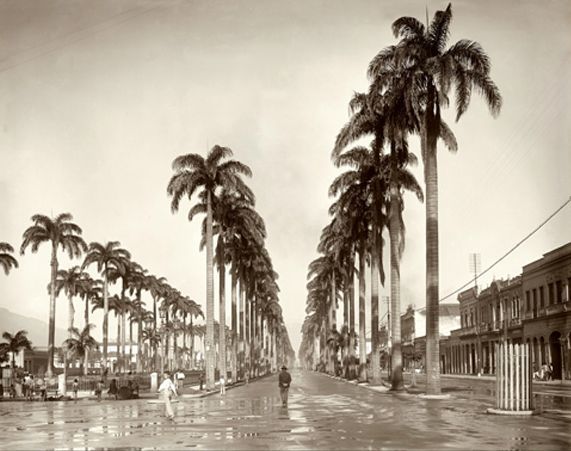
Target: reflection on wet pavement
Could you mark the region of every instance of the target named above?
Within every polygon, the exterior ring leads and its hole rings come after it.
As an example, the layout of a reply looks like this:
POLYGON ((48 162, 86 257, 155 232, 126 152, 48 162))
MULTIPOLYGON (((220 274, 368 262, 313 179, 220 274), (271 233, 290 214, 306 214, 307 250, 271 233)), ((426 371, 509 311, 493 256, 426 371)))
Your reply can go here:
POLYGON ((182 399, 173 406, 177 417, 173 423, 164 418, 162 404, 149 404, 146 400, 97 402, 89 400, 76 402, 29 403, 21 402, 0 403, 0 449, 75 448, 104 448, 119 447, 175 449, 193 448, 272 449, 361 449, 365 448, 434 449, 571 449, 571 422, 560 416, 540 415, 527 418, 491 416, 485 413, 487 407, 491 407, 491 397, 483 390, 453 392, 451 399, 446 401, 424 400, 408 394, 395 395, 378 393, 312 373, 294 373, 289 408, 283 408, 280 403, 276 375, 229 391, 223 398, 218 395, 197 399, 182 399))

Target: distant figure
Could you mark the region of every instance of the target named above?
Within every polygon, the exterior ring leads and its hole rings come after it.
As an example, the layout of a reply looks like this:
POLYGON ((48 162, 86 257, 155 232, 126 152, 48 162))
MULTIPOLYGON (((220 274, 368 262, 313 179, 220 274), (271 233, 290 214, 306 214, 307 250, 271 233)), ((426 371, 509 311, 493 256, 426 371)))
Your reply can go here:
POLYGON ((1 379, 0 382, 0 400, 4 399, 3 398, 3 396, 4 388, 1 379))
POLYGON ((162 397, 165 404, 165 413, 166 417, 170 420, 174 420, 174 412, 172 408, 171 399, 172 396, 178 396, 175 385, 170 378, 170 374, 165 371, 163 374, 163 380, 158 390, 162 397))
POLYGON ((284 364, 281 369, 278 379, 278 383, 280 390, 280 394, 283 407, 287 407, 288 403, 288 397, 289 389, 291 382, 291 376, 287 370, 287 368, 284 364))
POLYGON ((225 379, 223 375, 221 375, 220 380, 220 395, 225 395, 226 390, 225 389, 225 379))
POLYGON ((95 390, 95 394, 97 398, 98 401, 101 401, 102 396, 102 392, 104 388, 104 382, 105 381, 101 380, 97 382, 95 390))
POLYGON ((201 372, 199 376, 199 382, 200 388, 199 388, 201 392, 203 390, 204 378, 204 374, 201 372))
POLYGON ((116 379, 112 379, 109 387, 108 394, 115 397, 117 400, 118 388, 116 379))
POLYGON ((27 398, 29 401, 33 401, 35 385, 34 376, 32 375, 30 375, 28 381, 27 394, 27 398))
POLYGON ((182 392, 184 385, 185 376, 184 372, 180 369, 176 372, 175 377, 175 383, 178 393, 182 392))
POLYGON ((75 378, 72 385, 72 389, 74 398, 76 401, 78 398, 78 396, 79 382, 77 378, 75 378))

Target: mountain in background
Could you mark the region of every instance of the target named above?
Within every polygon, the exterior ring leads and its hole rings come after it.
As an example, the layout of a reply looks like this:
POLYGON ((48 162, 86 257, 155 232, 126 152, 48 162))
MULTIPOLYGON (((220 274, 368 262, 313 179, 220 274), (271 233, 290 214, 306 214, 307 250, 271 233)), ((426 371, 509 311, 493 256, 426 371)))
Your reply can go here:
MULTIPOLYGON (((12 312, 6 309, 0 307, 0 334, 7 332, 14 334, 20 330, 25 330, 28 332, 27 337, 31 340, 33 347, 47 347, 48 341, 48 323, 37 319, 23 316, 12 312)), ((55 336, 55 343, 57 347, 66 337, 66 330, 56 327, 55 336)))

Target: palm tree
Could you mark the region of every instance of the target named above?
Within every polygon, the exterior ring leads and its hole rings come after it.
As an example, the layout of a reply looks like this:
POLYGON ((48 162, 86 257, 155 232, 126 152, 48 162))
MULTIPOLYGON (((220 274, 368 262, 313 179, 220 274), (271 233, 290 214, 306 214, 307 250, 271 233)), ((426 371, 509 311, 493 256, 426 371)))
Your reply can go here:
POLYGON ((15 369, 15 354, 23 349, 30 350, 32 349, 32 345, 31 341, 27 337, 27 331, 23 330, 19 330, 14 336, 8 332, 4 332, 1 337, 8 342, 6 343, 0 343, 0 354, 5 355, 9 352, 12 354, 11 366, 15 369))
POLYGON ((93 241, 90 245, 81 269, 87 268, 90 264, 95 263, 99 273, 103 275, 103 307, 104 311, 103 328, 103 366, 107 369, 108 361, 108 323, 109 301, 108 284, 109 270, 113 268, 115 269, 122 268, 125 263, 124 262, 130 258, 129 252, 119 247, 120 242, 108 242, 104 245, 93 241))
POLYGON ((86 377, 88 373, 88 359, 89 351, 98 350, 98 343, 90 334, 91 330, 96 327, 92 324, 87 324, 81 331, 75 327, 70 328, 69 331, 70 335, 63 343, 64 352, 69 355, 82 361, 83 372, 86 377))
POLYGON ((52 218, 37 214, 31 218, 34 224, 24 231, 23 237, 23 241, 20 248, 20 253, 24 255, 26 248, 31 246, 32 253, 36 253, 41 243, 46 242, 51 242, 51 249, 50 308, 48 337, 48 363, 47 374, 49 378, 53 376, 54 343, 55 333, 56 285, 56 279, 58 268, 57 251, 59 247, 68 252, 69 258, 80 257, 82 252, 86 250, 86 245, 84 241, 81 237, 82 231, 80 227, 70 221, 74 218, 68 213, 64 213, 52 218))
POLYGON ((232 151, 228 148, 215 145, 205 158, 197 154, 188 154, 177 157, 173 162, 173 169, 175 173, 170 180, 167 189, 168 195, 172 196, 171 209, 173 213, 178 212, 180 201, 184 195, 191 198, 197 190, 202 189, 198 196, 207 206, 206 216, 207 220, 206 234, 207 297, 206 313, 207 323, 206 352, 206 388, 210 390, 214 388, 214 307, 213 284, 213 231, 212 202, 218 188, 230 188, 251 199, 255 198, 251 191, 244 183, 240 175, 251 176, 251 171, 249 167, 235 160, 222 162, 223 159, 232 156, 232 151))
POLYGON ((441 117, 441 107, 447 106, 450 89, 455 86, 456 121, 467 111, 473 89, 482 94, 492 114, 496 116, 501 109, 502 99, 497 87, 490 77, 490 60, 479 43, 468 40, 461 40, 446 49, 452 15, 452 9, 450 3, 445 10, 436 12, 430 24, 426 27, 414 17, 401 17, 394 22, 392 27, 395 37, 402 39, 397 45, 383 50, 374 58, 369 66, 370 78, 381 77, 388 67, 396 67, 409 79, 407 96, 416 100, 416 109, 410 111, 418 116, 426 189, 426 294, 427 321, 426 334, 427 339, 426 358, 427 388, 428 394, 440 394, 439 343, 439 270, 437 139, 444 134, 441 117))
POLYGON ((84 300, 85 304, 84 317, 84 327, 89 324, 89 304, 94 302, 97 300, 102 298, 103 286, 103 281, 99 279, 95 280, 88 276, 84 279, 84 284, 81 291, 80 295, 84 300))
POLYGON ((18 268, 18 263, 16 259, 11 255, 14 251, 13 247, 9 244, 5 242, 0 242, 0 265, 3 269, 6 275, 8 275, 11 268, 18 268))

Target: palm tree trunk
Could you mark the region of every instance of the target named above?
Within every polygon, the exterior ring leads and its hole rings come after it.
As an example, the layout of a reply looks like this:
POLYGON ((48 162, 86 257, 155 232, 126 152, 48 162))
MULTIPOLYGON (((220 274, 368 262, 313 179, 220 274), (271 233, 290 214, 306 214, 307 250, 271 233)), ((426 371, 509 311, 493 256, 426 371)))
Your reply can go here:
POLYGON ((356 337, 355 322, 355 293, 354 280, 355 276, 354 271, 354 256, 352 256, 350 264, 351 265, 349 273, 349 348, 348 352, 349 356, 349 379, 352 380, 357 378, 355 349, 356 345, 355 341, 356 337))
POLYGON ((54 374, 54 358, 55 328, 56 298, 56 281, 58 265, 57 256, 57 243, 52 243, 51 261, 50 264, 51 268, 50 287, 50 307, 48 331, 48 352, 47 375, 50 379, 54 374))
POLYGON ((226 347, 225 324, 226 317, 225 306, 225 281, 224 242, 220 236, 218 240, 219 250, 219 317, 220 315, 219 324, 219 335, 220 345, 219 343, 220 351, 219 355, 220 361, 219 365, 220 371, 220 375, 226 380, 227 376, 226 361, 226 347))
POLYGON ((427 394, 437 395, 441 393, 439 355, 439 255, 438 248, 439 244, 438 229, 438 185, 437 162, 437 143, 438 129, 440 122, 439 112, 434 113, 434 108, 437 107, 436 92, 435 88, 431 87, 425 115, 426 120, 425 127, 425 168, 426 190, 426 313, 426 364, 427 394))
POLYGON ((133 334, 133 323, 131 319, 129 321, 129 348, 128 361, 126 367, 127 367, 127 371, 131 371, 132 354, 133 334))
POLYGON ((237 282, 235 256, 234 254, 232 259, 231 280, 231 341, 232 349, 231 356, 232 380, 235 384, 237 380, 237 355, 238 351, 237 346, 237 282))
POLYGON ((343 323, 342 330, 344 335, 343 340, 344 345, 342 351, 343 373, 343 377, 348 378, 348 356, 349 342, 348 338, 349 330, 348 323, 349 325, 348 316, 349 301, 348 284, 346 279, 345 281, 343 291, 343 323))
POLYGON ((103 369, 108 369, 108 315, 109 311, 108 292, 107 269, 107 264, 105 264, 103 277, 104 285, 103 293, 104 301, 104 307, 103 330, 103 369))
POLYGON ((379 258, 377 248, 378 250, 378 234, 373 230, 373 244, 371 250, 371 367, 372 373, 371 384, 378 385, 381 383, 380 359, 379 348, 379 336, 378 332, 379 328, 379 258))
POLYGON ((402 367, 401 330, 400 325, 400 270, 400 226, 399 218, 400 210, 400 205, 398 201, 398 189, 395 187, 391 187, 390 200, 390 222, 389 226, 390 242, 391 287, 391 319, 392 341, 391 370, 391 385, 392 390, 404 390, 402 367))
POLYGON ((184 312, 182 316, 183 320, 183 355, 181 359, 182 361, 180 366, 183 368, 186 368, 185 361, 185 354, 188 350, 187 345, 187 335, 186 324, 186 320, 188 313, 184 312))
POLYGON ((366 322, 365 299, 365 260, 364 245, 362 245, 359 254, 359 360, 359 381, 366 381, 367 379, 366 344, 366 322))
POLYGON ((238 360, 239 364, 239 377, 242 379, 244 376, 244 361, 245 357, 244 344, 245 318, 245 312, 244 308, 245 298, 245 291, 243 288, 243 278, 241 278, 239 285, 239 337, 239 356, 238 360))
MULTIPOLYGON (((72 333, 71 331, 73 327, 74 319, 74 308, 71 293, 68 297, 68 338, 72 338, 72 333)), ((64 346, 63 352, 64 360, 64 380, 67 380, 68 368, 68 353, 64 346)))
POLYGON ((214 329, 214 307, 213 284, 213 224, 211 198, 212 194, 209 190, 207 194, 207 204, 206 251, 206 274, 207 280, 206 331, 206 341, 205 345, 206 359, 206 390, 214 390, 215 384, 214 385, 215 370, 214 372, 215 362, 214 329))
POLYGON ((119 367, 124 374, 126 370, 126 354, 125 350, 126 344, 126 306, 125 289, 125 280, 124 277, 122 281, 121 300, 121 320, 120 353, 119 367))
POLYGON ((142 330, 143 322, 140 313, 138 318, 137 333, 137 367, 136 369, 137 373, 141 373, 143 370, 143 354, 142 345, 143 347, 142 340, 142 330))
MULTIPOLYGON (((336 338, 336 300, 337 292, 336 287, 335 274, 333 270, 331 281, 331 294, 330 292, 331 301, 329 313, 329 325, 331 333, 332 338, 336 338)), ((330 346, 329 359, 329 373, 333 375, 335 374, 335 368, 337 360, 336 345, 333 341, 330 346)))
POLYGON ((120 311, 117 311, 116 317, 117 323, 116 354, 116 366, 115 371, 117 372, 121 372, 120 349, 121 325, 121 315, 120 311))

